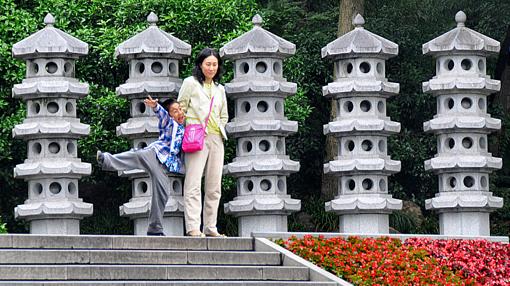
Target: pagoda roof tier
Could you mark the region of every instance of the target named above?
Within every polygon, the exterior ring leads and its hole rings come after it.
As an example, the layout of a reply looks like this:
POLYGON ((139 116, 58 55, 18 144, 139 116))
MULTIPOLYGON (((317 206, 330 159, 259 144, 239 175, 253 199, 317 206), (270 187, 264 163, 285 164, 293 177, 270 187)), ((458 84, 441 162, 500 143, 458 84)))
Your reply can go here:
POLYGON ((363 194, 341 195, 326 203, 325 207, 327 212, 334 212, 340 214, 349 214, 372 213, 390 213, 393 211, 402 209, 402 201, 391 197, 391 195, 385 194, 378 194, 375 193, 371 194, 363 194))
POLYGON ((422 83, 423 92, 428 93, 432 93, 435 95, 439 95, 444 94, 445 91, 451 92, 459 90, 463 92, 470 91, 474 93, 483 94, 487 95, 495 92, 499 91, 501 85, 499 80, 494 80, 489 78, 481 77, 462 77, 438 77, 422 83))
POLYGON ((321 49, 322 58, 329 58, 335 60, 345 58, 350 58, 357 56, 364 55, 386 59, 396 56, 398 53, 398 45, 382 37, 364 29, 365 19, 358 13, 352 22, 355 27, 353 30, 343 35, 331 42, 321 49))
MULTIPOLYGON (((125 203, 119 208, 120 216, 133 218, 142 217, 146 217, 149 213, 151 202, 149 197, 142 197, 138 198, 132 198, 129 202, 125 203)), ((164 211, 165 214, 170 213, 182 213, 184 210, 183 196, 169 196, 164 211)))
POLYGON ((24 120, 24 122, 15 126, 12 131, 13 137, 27 140, 34 139, 57 138, 67 138, 72 139, 87 136, 90 132, 90 126, 86 124, 80 123, 78 118, 69 118, 41 117, 32 117, 24 120))
POLYGON ((297 90, 297 84, 291 82, 271 80, 250 80, 248 81, 240 81, 228 83, 225 86, 225 90, 227 94, 230 98, 235 98, 239 97, 239 94, 249 93, 252 94, 256 94, 256 96, 260 96, 259 93, 266 94, 270 96, 275 96, 286 97, 295 94, 297 90))
POLYGON ((268 158, 249 160, 237 160, 224 166, 223 170, 224 174, 228 174, 235 177, 247 176, 262 175, 270 174, 271 175, 288 175, 299 171, 300 166, 299 162, 293 161, 287 158, 276 158, 268 158))
POLYGON ((461 171, 457 169, 465 169, 491 170, 502 169, 502 160, 503 159, 489 156, 477 155, 455 154, 450 155, 452 156, 439 156, 425 161, 424 165, 426 170, 431 170, 437 173, 451 172, 456 171, 461 171))
POLYGON ((45 27, 41 30, 14 44, 12 48, 12 55, 16 58, 28 59, 42 57, 68 57, 77 58, 80 56, 88 54, 88 44, 54 27, 55 19, 49 12, 44 19, 45 27))
POLYGON ((390 120, 379 119, 375 119, 372 117, 366 117, 368 118, 363 118, 343 119, 331 122, 327 124, 323 125, 323 134, 333 134, 336 136, 344 135, 346 133, 364 133, 368 132, 373 133, 380 133, 380 135, 395 133, 399 133, 401 126, 399 122, 395 122, 390 120))
POLYGON ((160 29, 156 24, 158 22, 158 18, 155 13, 151 12, 148 16, 149 27, 143 31, 123 42, 115 48, 115 57, 124 58, 131 58, 145 56, 156 55, 161 58, 167 58, 180 59, 191 55, 191 45, 183 41, 160 29))
POLYGON ((367 93, 375 94, 372 96, 378 96, 388 98, 395 95, 399 93, 399 83, 396 83, 378 80, 370 79, 342 79, 337 81, 332 82, 327 85, 322 87, 323 96, 330 97, 338 98, 345 97, 351 97, 356 95, 356 93, 360 93, 364 96, 367 96, 367 93))
POLYGON ((401 169, 401 162, 399 161, 391 160, 389 157, 387 158, 374 157, 372 158, 358 158, 354 159, 338 158, 337 156, 336 160, 330 161, 324 165, 324 174, 330 174, 336 176, 340 176, 352 173, 366 174, 371 173, 391 174, 398 173, 401 169))
POLYGON ((490 116, 486 117, 476 116, 439 116, 422 124, 425 132, 445 133, 445 131, 454 132, 459 129, 463 129, 463 132, 465 129, 476 130, 482 133, 489 133, 493 131, 501 129, 501 120, 492 118, 490 116))
POLYGON ((148 136, 157 138, 159 135, 158 119, 152 116, 150 117, 141 117, 129 118, 126 123, 121 123, 116 129, 116 135, 121 136, 132 138, 148 137, 148 136))
POLYGON ((428 54, 435 55, 456 52, 471 52, 475 54, 486 55, 499 53, 500 47, 500 43, 493 39, 471 29, 465 27, 466 15, 463 11, 459 11, 455 16, 455 20, 457 23, 457 27, 434 39, 422 45, 423 54, 428 54))
POLYGON ((45 158, 44 160, 38 161, 26 159, 24 163, 16 165, 14 172, 14 177, 16 178, 29 179, 55 177, 79 178, 91 174, 91 164, 82 162, 80 159, 56 158, 45 158))
POLYGON ((32 202, 30 200, 23 204, 19 205, 15 207, 15 218, 20 219, 22 218, 26 220, 56 218, 62 219, 64 217, 68 219, 80 219, 84 217, 92 215, 93 211, 93 205, 91 204, 76 200, 59 200, 32 202))
POLYGON ((250 196, 239 196, 224 205, 225 213, 234 215, 235 216, 252 215, 275 214, 289 214, 300 210, 301 206, 301 200, 293 199, 288 195, 284 197, 267 195, 258 197, 250 196))
POLYGON ((232 121, 226 124, 226 130, 228 135, 235 138, 249 135, 250 136, 257 136, 263 135, 274 136, 286 136, 290 134, 298 131, 298 123, 295 121, 284 120, 266 119, 253 119, 251 120, 244 120, 232 121))
POLYGON ((254 26, 251 30, 236 38, 229 42, 219 50, 220 56, 225 59, 231 59, 233 60, 241 58, 246 58, 250 56, 255 56, 260 57, 266 55, 270 57, 283 58, 293 55, 296 51, 296 45, 266 30, 261 27, 263 21, 261 16, 257 14, 253 17, 252 22, 254 26))
POLYGON ((14 98, 22 98, 26 100, 31 99, 55 97, 80 98, 85 97, 89 91, 89 85, 85 83, 82 83, 73 78, 34 78, 30 79, 25 79, 22 83, 13 85, 12 92, 14 98))
POLYGON ((502 208, 503 206, 503 198, 492 196, 492 193, 488 192, 469 192, 463 191, 459 192, 437 193, 435 197, 430 199, 425 200, 425 205, 426 209, 443 210, 443 212, 453 211, 457 212, 463 209, 467 211, 471 209, 477 209, 483 212, 491 211, 491 209, 502 208))
POLYGON ((182 81, 177 82, 168 80, 155 81, 145 81, 131 82, 125 83, 116 88, 116 93, 121 96, 125 96, 129 98, 143 98, 147 97, 147 94, 164 94, 166 97, 169 94, 177 95, 181 87, 182 81))

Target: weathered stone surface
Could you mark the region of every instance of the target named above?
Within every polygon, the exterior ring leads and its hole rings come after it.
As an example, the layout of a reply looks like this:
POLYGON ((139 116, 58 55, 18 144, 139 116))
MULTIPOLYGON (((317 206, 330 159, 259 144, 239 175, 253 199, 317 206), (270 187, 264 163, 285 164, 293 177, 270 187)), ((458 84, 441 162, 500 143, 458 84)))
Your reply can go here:
MULTIPOLYGON (((179 79, 179 64, 178 60, 187 57, 191 54, 191 45, 160 29, 156 24, 158 20, 157 15, 152 12, 146 17, 149 24, 148 28, 123 42, 115 49, 115 56, 129 61, 129 77, 125 83, 116 88, 116 92, 119 96, 123 96, 130 100, 130 113, 132 117, 116 128, 117 135, 130 139, 134 148, 142 149, 158 139, 159 134, 158 119, 152 110, 144 105, 143 100, 149 95, 154 98, 158 98, 160 102, 170 97, 176 98, 183 80, 179 79)), ((146 234, 152 191, 152 184, 146 172, 142 170, 128 170, 119 172, 119 176, 125 176, 133 180, 133 199, 119 207, 120 215, 131 218, 134 222, 134 235, 142 235, 146 234)), ((183 199, 182 194, 183 176, 168 173, 172 188, 169 192, 169 197, 164 213, 163 224, 166 235, 183 235, 183 199)))
POLYGON ((382 96, 389 97, 399 93, 399 84, 380 80, 370 81, 358 79, 340 79, 342 80, 337 80, 322 87, 323 96, 336 98, 341 97, 349 97, 353 96, 353 93, 362 93, 377 92, 382 96))
POLYGON ((150 24, 148 28, 120 44, 115 50, 115 56, 118 57, 130 58, 142 55, 150 56, 150 55, 154 54, 158 57, 180 59, 191 55, 191 45, 158 28, 156 24, 158 21, 157 15, 152 12, 148 15, 147 20, 150 24))
POLYGON ((251 56, 258 56, 267 55, 273 57, 286 57, 295 53, 296 49, 295 44, 291 43, 284 39, 262 28, 261 29, 262 19, 258 14, 252 20, 254 27, 246 33, 228 43, 220 49, 220 56, 223 58, 236 60, 237 59, 247 58, 251 56))
POLYGON ((237 157, 223 168, 224 174, 230 174, 238 179, 238 196, 224 205, 225 212, 238 217, 239 236, 250 236, 252 231, 272 230, 277 231, 287 231, 287 215, 300 209, 300 201, 287 196, 286 177, 299 170, 300 164, 286 156, 285 137, 298 131, 297 122, 287 120, 284 115, 284 98, 297 92, 297 85, 286 81, 282 73, 282 59, 295 53, 295 45, 261 28, 262 18, 257 14, 253 19, 253 29, 228 43, 220 49, 220 56, 234 61, 234 79, 225 85, 227 96, 235 101, 236 117, 226 125, 226 130, 230 137, 237 139, 237 157))
POLYGON ((77 100, 87 95, 89 89, 88 84, 79 82, 75 77, 75 60, 89 52, 87 44, 53 27, 55 20, 51 14, 47 14, 44 20, 46 27, 14 45, 11 51, 14 57, 26 60, 27 70, 26 77, 21 84, 16 84, 12 90, 13 97, 22 99, 27 102, 27 118, 20 124, 16 125, 12 131, 13 136, 28 141, 28 157, 23 164, 18 164, 14 170, 14 177, 25 179, 29 185, 28 200, 15 208, 15 218, 30 221, 30 233, 35 234, 80 234, 79 222, 84 217, 92 215, 93 206, 78 199, 78 179, 91 173, 91 164, 82 162, 77 156, 77 139, 89 134, 90 126, 80 123, 76 113, 77 100))
POLYGON ((79 56, 88 54, 88 44, 54 27, 55 19, 51 14, 47 14, 44 20, 46 27, 23 40, 13 45, 12 52, 13 56, 19 58, 28 58, 45 57, 49 54, 59 56, 57 55, 79 56))
POLYGON ((336 134, 339 133, 348 133, 368 131, 373 131, 378 134, 383 134, 400 133, 400 123, 388 120, 379 119, 375 118, 352 118, 354 119, 343 118, 343 119, 331 122, 323 126, 323 132, 325 135, 330 134, 337 136, 345 136, 345 134, 336 134))
POLYGON ((424 162, 425 170, 430 170, 439 175, 439 193, 433 198, 426 200, 426 208, 436 210, 439 214, 440 234, 455 235, 489 236, 489 212, 503 206, 503 198, 493 197, 489 190, 488 178, 491 171, 502 168, 502 159, 493 157, 488 151, 487 135, 501 128, 501 120, 492 118, 487 112, 487 95, 500 90, 500 82, 489 78, 486 74, 486 56, 497 53, 500 48, 499 42, 477 32, 465 27, 466 15, 460 10, 455 17, 457 27, 423 45, 423 53, 433 55, 436 61, 436 75, 430 81, 423 83, 423 91, 431 93, 437 98, 437 116, 423 124, 425 131, 438 135, 437 144, 438 155, 424 162))
POLYGON ((322 48, 321 53, 323 58, 330 58, 334 60, 345 58, 351 58, 355 55, 360 55, 364 56, 369 55, 380 57, 385 59, 396 56, 398 53, 398 45, 380 36, 366 30, 364 28, 365 21, 362 16, 358 14, 354 19, 353 22, 355 29, 347 33, 330 43, 328 43, 326 47, 322 48))
POLYGON ((487 55, 491 53, 498 53, 500 49, 500 43, 493 39, 466 27, 465 28, 466 14, 460 10, 455 16, 455 20, 457 23, 457 27, 442 35, 422 45, 423 54, 437 54, 455 51, 456 53, 469 52, 475 52, 478 54, 482 53, 482 54, 487 55))
POLYGON ((385 60, 398 55, 398 45, 364 29, 364 18, 358 14, 353 21, 355 28, 322 48, 322 57, 334 60, 335 76, 334 81, 323 87, 323 95, 336 103, 338 117, 323 126, 323 133, 335 137, 338 143, 337 157, 324 164, 324 173, 337 177, 337 197, 325 204, 325 210, 339 215, 339 231, 350 233, 389 233, 389 214, 394 210, 402 209, 402 202, 388 195, 388 176, 400 171, 401 163, 390 158, 387 154, 387 137, 400 131, 400 123, 392 121, 386 115, 386 99, 399 93, 399 83, 388 82, 385 76, 385 60))

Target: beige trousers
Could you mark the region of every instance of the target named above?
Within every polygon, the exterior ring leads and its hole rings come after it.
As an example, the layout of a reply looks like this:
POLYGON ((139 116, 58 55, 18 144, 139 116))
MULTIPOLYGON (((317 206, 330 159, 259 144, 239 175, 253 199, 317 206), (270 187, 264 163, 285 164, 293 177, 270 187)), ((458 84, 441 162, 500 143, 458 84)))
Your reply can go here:
POLYGON ((184 186, 184 209, 186 232, 193 230, 200 230, 202 208, 201 195, 201 179, 204 174, 205 180, 204 210, 203 221, 203 232, 206 233, 218 232, 216 227, 218 210, 221 194, 221 186, 222 172, 224 160, 224 147, 221 135, 210 134, 205 137, 203 150, 192 153, 185 153, 186 172, 184 186))

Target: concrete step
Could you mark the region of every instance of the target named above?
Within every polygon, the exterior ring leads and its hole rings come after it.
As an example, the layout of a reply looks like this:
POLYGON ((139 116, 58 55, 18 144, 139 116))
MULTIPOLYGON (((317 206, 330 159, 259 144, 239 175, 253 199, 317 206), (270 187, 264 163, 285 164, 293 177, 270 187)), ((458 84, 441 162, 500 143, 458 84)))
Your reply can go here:
POLYGON ((0 268, 0 276, 2 280, 286 280, 290 281, 295 280, 309 280, 309 273, 308 268, 304 267, 284 266, 224 266, 214 265, 210 266, 196 265, 174 265, 170 266, 150 265, 2 265, 0 268))
POLYGON ((188 281, 113 281, 89 281, 28 281, 24 282, 14 281, 0 281, 0 286, 85 286, 83 285, 98 286, 182 286, 186 285, 215 286, 219 285, 226 286, 230 285, 235 286, 298 286, 302 285, 309 286, 333 286, 338 284, 331 282, 305 281, 188 281))
POLYGON ((280 254, 275 252, 233 251, 192 251, 170 250, 87 250, 62 249, 0 249, 0 264, 13 264, 17 265, 22 264, 129 264, 162 265, 177 264, 212 265, 281 265, 280 254))
POLYGON ((203 250, 226 251, 246 251, 254 249, 253 238, 201 238, 179 237, 157 237, 135 236, 115 236, 93 235, 39 235, 17 234, 11 234, 7 235, 0 235, 0 248, 28 248, 51 249, 144 249, 185 250, 203 250))

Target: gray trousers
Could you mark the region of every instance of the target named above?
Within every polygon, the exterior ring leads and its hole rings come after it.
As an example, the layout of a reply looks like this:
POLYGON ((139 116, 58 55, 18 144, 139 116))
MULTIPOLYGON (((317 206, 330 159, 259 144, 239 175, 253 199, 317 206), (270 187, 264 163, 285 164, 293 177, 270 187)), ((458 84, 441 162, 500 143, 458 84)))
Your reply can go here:
POLYGON ((164 166, 159 161, 154 150, 149 148, 134 151, 132 150, 117 154, 103 153, 104 159, 102 169, 108 171, 119 171, 137 169, 143 169, 149 174, 152 184, 152 196, 149 217, 149 221, 148 232, 155 233, 163 233, 163 228, 162 223, 164 211, 169 195, 168 193, 170 189, 170 182, 164 166))

